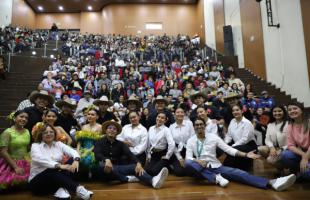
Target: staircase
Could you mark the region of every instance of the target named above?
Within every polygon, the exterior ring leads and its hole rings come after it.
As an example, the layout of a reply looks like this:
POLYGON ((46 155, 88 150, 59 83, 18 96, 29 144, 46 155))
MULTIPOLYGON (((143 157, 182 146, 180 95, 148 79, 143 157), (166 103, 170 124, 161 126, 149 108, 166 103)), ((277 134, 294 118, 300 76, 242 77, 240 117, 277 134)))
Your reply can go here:
POLYGON ((287 105, 288 103, 293 102, 297 102, 297 98, 292 98, 291 95, 287 95, 284 91, 281 91, 281 90, 270 83, 262 79, 258 76, 257 77, 254 73, 247 69, 237 68, 235 68, 236 73, 238 78, 240 78, 245 84, 250 83, 253 85, 253 89, 255 94, 260 95, 262 91, 266 90, 267 92, 268 90, 269 95, 273 97, 277 105, 278 104, 287 105))
POLYGON ((55 51, 55 41, 48 41, 47 45, 46 58, 43 58, 44 52, 44 48, 37 48, 11 56, 11 64, 10 71, 11 72, 7 73, 6 80, 0 80, 0 134, 5 128, 9 127, 9 123, 6 119, 7 115, 11 112, 15 110, 20 102, 26 98, 27 93, 32 91, 36 89, 37 85, 41 82, 42 75, 44 71, 48 69, 48 67, 51 63, 50 55, 56 56, 60 51, 55 51), (35 50, 36 55, 31 54, 35 50))

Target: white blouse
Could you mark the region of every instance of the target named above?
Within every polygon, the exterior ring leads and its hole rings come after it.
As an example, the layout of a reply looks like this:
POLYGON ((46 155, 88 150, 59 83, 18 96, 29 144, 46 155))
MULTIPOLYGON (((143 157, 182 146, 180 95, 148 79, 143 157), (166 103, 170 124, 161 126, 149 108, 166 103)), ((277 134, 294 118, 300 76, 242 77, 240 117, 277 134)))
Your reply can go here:
POLYGON ((148 134, 149 138, 148 142, 147 155, 148 158, 151 158, 151 153, 153 149, 165 150, 167 147, 168 146, 167 152, 166 155, 166 159, 170 159, 174 151, 175 145, 170 129, 164 125, 160 126, 161 127, 156 127, 156 125, 151 127, 150 128, 148 134))
POLYGON ((128 124, 124 126, 121 133, 117 136, 117 139, 121 141, 129 141, 133 146, 134 147, 129 147, 130 150, 134 155, 138 155, 142 153, 146 150, 147 146, 148 138, 147 130, 144 126, 140 124, 136 127, 134 127, 133 129, 132 124, 128 124))
POLYGON ((215 122, 209 118, 208 119, 206 122, 206 126, 205 130, 206 138, 208 134, 213 134, 218 135, 218 128, 216 122, 215 122))
POLYGON ((232 141, 235 143, 231 146, 235 146, 242 145, 246 144, 252 140, 255 141, 254 132, 254 127, 250 121, 244 117, 243 117, 241 121, 239 123, 235 120, 237 119, 232 119, 230 123, 228 128, 228 132, 224 140, 225 140, 226 143, 230 143, 232 141))
POLYGON ((176 122, 170 125, 169 130, 170 128, 171 133, 175 143, 179 145, 175 147, 174 152, 174 153, 178 160, 183 159, 180 153, 181 153, 182 149, 185 148, 188 140, 190 138, 195 134, 194 128, 192 122, 189 120, 183 120, 182 124, 178 125, 176 122))
POLYGON ((37 175, 45 170, 49 168, 55 168, 55 165, 60 163, 62 161, 63 155, 67 155, 74 158, 78 158, 80 157, 77 151, 70 147, 59 141, 51 143, 53 144, 49 147, 46 143, 43 142, 39 143, 33 143, 31 147, 31 162, 30 175, 28 179, 29 181, 31 180, 37 175))
POLYGON ((274 121, 273 123, 269 123, 267 127, 265 142, 266 145, 271 148, 272 147, 277 147, 286 149, 287 145, 286 138, 287 140, 287 130, 288 122, 286 122, 283 128, 283 132, 280 131, 280 129, 282 125, 282 123, 276 124, 274 121))

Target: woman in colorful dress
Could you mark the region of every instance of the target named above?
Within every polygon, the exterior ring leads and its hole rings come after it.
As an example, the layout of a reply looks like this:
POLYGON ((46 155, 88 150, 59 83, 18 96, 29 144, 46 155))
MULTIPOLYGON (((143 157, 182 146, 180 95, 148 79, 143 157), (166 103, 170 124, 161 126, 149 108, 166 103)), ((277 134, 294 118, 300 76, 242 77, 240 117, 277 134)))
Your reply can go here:
POLYGON ((14 125, 11 127, 6 129, 0 136, 0 191, 11 187, 15 185, 26 183, 28 179, 29 175, 30 168, 28 152, 29 148, 30 140, 30 134, 28 130, 24 128, 24 127, 28 121, 28 115, 25 111, 21 110, 16 112, 13 117, 14 125))
POLYGON ((90 107, 87 112, 87 122, 88 123, 83 126, 82 125, 82 130, 77 132, 75 136, 76 137, 77 145, 77 150, 80 154, 81 155, 81 159, 80 163, 82 169, 86 169, 89 173, 89 177, 91 177, 91 173, 90 172, 96 165, 93 149, 94 149, 94 145, 97 140, 101 138, 102 128, 102 126, 96 122, 99 116, 98 112, 95 107, 90 107))
MULTIPOLYGON (((68 133, 60 126, 54 126, 54 125, 57 120, 57 111, 53 109, 48 110, 44 111, 42 119, 44 124, 45 123, 46 123, 54 127, 57 132, 56 135, 56 141, 60 141, 70 146, 72 143, 72 139, 68 133)), ((34 127, 32 131, 32 135, 34 140, 36 141, 38 127, 42 126, 42 122, 38 122, 34 127)))

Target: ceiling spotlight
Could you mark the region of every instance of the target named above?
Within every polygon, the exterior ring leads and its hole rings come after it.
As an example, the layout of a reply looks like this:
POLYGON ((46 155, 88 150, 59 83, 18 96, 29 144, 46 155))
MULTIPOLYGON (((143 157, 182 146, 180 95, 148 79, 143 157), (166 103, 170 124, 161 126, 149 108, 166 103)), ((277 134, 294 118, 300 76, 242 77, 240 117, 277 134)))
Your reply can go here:
POLYGON ((43 7, 42 6, 38 6, 38 10, 43 11, 43 7))
POLYGON ((36 51, 32 51, 32 55, 36 55, 36 51))
POLYGON ((92 6, 88 6, 87 8, 88 10, 92 10, 92 6))
POLYGON ((63 6, 59 6, 58 9, 62 11, 64 10, 63 6))
POLYGON ((52 53, 50 56, 51 59, 54 59, 54 55, 52 53))

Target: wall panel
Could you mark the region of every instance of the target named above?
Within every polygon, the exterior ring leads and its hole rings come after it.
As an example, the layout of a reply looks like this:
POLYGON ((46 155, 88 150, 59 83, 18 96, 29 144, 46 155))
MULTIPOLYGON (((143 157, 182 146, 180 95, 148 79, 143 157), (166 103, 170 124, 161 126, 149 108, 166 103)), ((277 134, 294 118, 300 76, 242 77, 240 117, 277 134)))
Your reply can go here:
POLYGON ((223 29, 224 24, 225 26, 225 21, 224 4, 224 0, 215 0, 213 1, 214 5, 214 24, 215 28, 216 46, 216 50, 221 53, 224 53, 224 44, 223 29))
POLYGON ((36 16, 36 15, 30 7, 26 4, 24 0, 15 0, 13 1, 12 18, 12 25, 14 26, 18 26, 31 28, 35 28, 36 16))
POLYGON ((241 17, 243 41, 244 55, 245 67, 253 71, 257 75, 261 77, 266 80, 265 59, 263 37, 262 22, 260 6, 256 1, 240 0, 240 11, 241 17))

